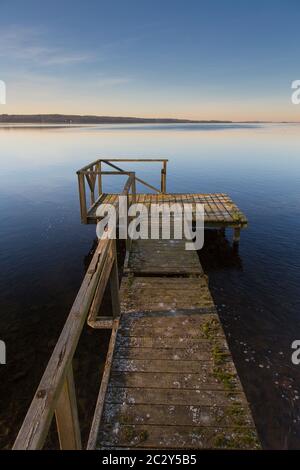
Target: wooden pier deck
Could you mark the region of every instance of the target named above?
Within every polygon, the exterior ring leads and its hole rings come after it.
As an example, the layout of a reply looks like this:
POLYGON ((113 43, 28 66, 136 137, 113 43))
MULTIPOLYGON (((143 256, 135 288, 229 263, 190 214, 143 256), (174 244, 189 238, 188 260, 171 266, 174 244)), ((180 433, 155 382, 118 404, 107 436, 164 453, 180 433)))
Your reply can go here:
MULTIPOLYGON (((83 328, 86 322, 93 328, 111 328, 111 337, 94 415, 87 445, 88 449, 140 448, 153 449, 258 449, 260 445, 251 412, 231 355, 197 252, 185 250, 185 240, 132 240, 127 243, 122 280, 119 286, 116 240, 107 237, 99 241, 71 310, 39 385, 15 442, 14 449, 39 449, 44 446, 54 415, 61 449, 82 449, 82 444, 73 371, 73 360, 83 328), (107 285, 110 289, 112 314, 104 316, 100 309, 107 285)), ((155 188, 131 172, 124 171, 115 164, 119 159, 100 160, 90 164, 78 171, 81 223, 97 223, 96 209, 102 204, 117 204, 117 194, 103 193, 102 175, 127 175, 128 179, 120 195, 126 196, 128 205, 135 201, 149 204, 164 202, 184 204, 203 203, 205 208, 205 226, 220 228, 233 227, 235 241, 239 241, 240 229, 247 225, 246 217, 226 194, 167 194, 166 189, 166 172, 167 160, 150 160, 162 163, 160 190, 155 188), (136 194, 136 181, 154 190, 156 194, 136 194), (102 164, 108 164, 114 171, 102 172, 102 164), (86 181, 90 192, 90 208, 87 204, 86 181), (96 182, 98 187, 96 199, 95 190, 96 182)))
POLYGON ((121 318, 114 340, 114 349, 109 376, 100 393, 88 448, 153 448, 157 449, 178 448, 233 448, 252 449, 259 448, 259 443, 249 407, 228 348, 227 342, 208 287, 207 280, 195 251, 185 251, 184 241, 164 240, 138 240, 133 242, 128 261, 127 275, 123 278, 121 288, 121 318))
MULTIPOLYGON (((247 227, 247 219, 241 211, 227 194, 221 193, 202 194, 178 193, 141 194, 137 193, 135 196, 135 202, 144 204, 148 210, 151 204, 160 204, 164 203, 173 204, 194 204, 199 203, 204 205, 205 217, 205 227, 229 227, 233 228, 238 226, 241 228, 247 227)), ((100 205, 111 204, 117 206, 119 194, 109 194, 103 193, 87 212, 87 224, 97 223, 97 209, 100 205)), ((129 205, 132 200, 132 194, 129 197, 129 205)))

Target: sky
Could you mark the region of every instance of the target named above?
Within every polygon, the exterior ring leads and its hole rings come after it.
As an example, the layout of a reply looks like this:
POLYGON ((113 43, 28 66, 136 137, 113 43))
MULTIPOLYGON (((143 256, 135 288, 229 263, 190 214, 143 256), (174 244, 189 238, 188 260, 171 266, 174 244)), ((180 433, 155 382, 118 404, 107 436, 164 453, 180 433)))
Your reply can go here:
POLYGON ((5 105, 0 105, 0 113, 16 114, 43 113, 86 114, 120 116, 161 117, 200 119, 300 121, 300 105, 293 105, 291 99, 291 83, 300 78, 300 0, 159 0, 111 0, 107 1, 97 0, 0 0, 0 79, 6 83, 7 100, 5 105))

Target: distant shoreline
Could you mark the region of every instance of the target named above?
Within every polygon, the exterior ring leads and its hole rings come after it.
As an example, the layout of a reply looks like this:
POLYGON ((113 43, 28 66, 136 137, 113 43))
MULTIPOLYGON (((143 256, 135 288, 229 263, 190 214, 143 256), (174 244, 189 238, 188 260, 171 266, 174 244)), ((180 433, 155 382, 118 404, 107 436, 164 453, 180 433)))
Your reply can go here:
POLYGON ((47 114, 19 115, 14 115, 2 114, 0 117, 0 123, 5 123, 42 124, 123 124, 121 123, 128 124, 147 123, 151 124, 156 123, 160 124, 165 123, 232 123, 232 121, 213 120, 194 120, 184 119, 162 118, 142 118, 136 117, 104 116, 82 115, 47 114))
POLYGON ((277 123, 293 123, 297 124, 300 122, 291 122, 283 121, 279 122, 271 121, 241 121, 219 120, 196 120, 184 119, 162 118, 149 118, 109 116, 77 115, 51 114, 42 114, 24 115, 26 114, 14 115, 2 114, 0 117, 0 124, 60 124, 65 125, 88 124, 168 124, 185 124, 242 124, 277 123))

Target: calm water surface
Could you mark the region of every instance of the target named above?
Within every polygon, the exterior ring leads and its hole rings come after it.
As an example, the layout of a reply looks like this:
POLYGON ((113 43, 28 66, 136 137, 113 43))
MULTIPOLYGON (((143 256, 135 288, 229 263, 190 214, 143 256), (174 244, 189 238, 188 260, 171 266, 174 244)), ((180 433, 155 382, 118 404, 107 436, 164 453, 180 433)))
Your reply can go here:
MULTIPOLYGON (((200 255, 203 264, 209 275, 210 285, 242 381, 251 406, 262 443, 267 448, 300 448, 300 367, 291 363, 291 342, 300 338, 300 248, 299 244, 300 214, 300 125, 112 125, 68 128, 52 127, 0 128, 1 185, 0 190, 0 241, 0 338, 7 343, 7 366, 0 366, 0 447, 9 447, 14 439, 82 279, 85 258, 91 248, 95 235, 95 227, 80 225, 76 170, 99 157, 169 157, 167 184, 169 192, 227 192, 248 216, 249 226, 242 234, 239 253, 234 253, 226 240, 207 233, 205 248, 200 255)), ((154 184, 159 184, 160 165, 139 165, 135 168, 141 177, 154 184)), ((119 190, 123 183, 122 176, 105 182, 104 190, 119 190)))

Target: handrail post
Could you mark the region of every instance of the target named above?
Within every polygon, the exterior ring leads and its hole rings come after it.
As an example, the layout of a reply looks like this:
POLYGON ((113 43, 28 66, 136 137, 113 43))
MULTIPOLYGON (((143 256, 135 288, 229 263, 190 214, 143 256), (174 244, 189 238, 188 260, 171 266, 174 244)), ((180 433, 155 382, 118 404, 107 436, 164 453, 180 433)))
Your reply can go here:
POLYGON ((135 172, 133 172, 131 173, 132 179, 132 202, 135 203, 136 203, 136 179, 135 172))
MULTIPOLYGON (((135 172, 130 172, 129 176, 130 180, 130 183, 127 190, 127 209, 128 211, 131 205, 131 204, 136 202, 136 189, 135 172), (130 200, 129 194, 130 188, 132 192, 131 201, 130 200)), ((130 237, 129 236, 129 226, 131 219, 128 215, 127 220, 127 232, 126 247, 126 251, 129 252, 131 248, 132 241, 130 237)))
POLYGON ((166 193, 166 177, 167 165, 167 161, 164 161, 163 164, 163 166, 161 170, 161 191, 163 194, 166 193))
POLYGON ((110 279, 110 288, 112 307, 113 318, 115 319, 120 317, 120 308, 119 285, 119 281, 118 270, 117 257, 116 240, 113 240, 113 244, 112 246, 114 262, 111 270, 110 279))
POLYGON ((81 450, 82 447, 79 423, 75 389, 72 364, 71 362, 65 381, 56 405, 55 413, 60 446, 61 450, 81 450))
POLYGON ((99 197, 102 193, 102 178, 101 169, 102 167, 101 160, 96 164, 96 168, 99 173, 98 176, 98 195, 99 197))
POLYGON ((164 161, 163 164, 163 181, 162 192, 165 193, 166 193, 166 182, 167 166, 167 161, 164 161))
MULTIPOLYGON (((95 202, 95 193, 96 175, 94 174, 90 176, 91 184, 91 196, 90 194, 91 200, 91 204, 92 206, 95 202)), ((94 169, 94 167, 92 167, 92 172, 96 171, 96 165, 94 169)))
POLYGON ((85 177, 83 173, 79 172, 78 173, 78 177, 79 193, 80 205, 81 219, 82 223, 86 224, 87 222, 87 211, 86 200, 85 181, 85 177))

